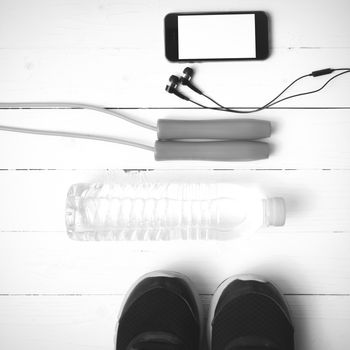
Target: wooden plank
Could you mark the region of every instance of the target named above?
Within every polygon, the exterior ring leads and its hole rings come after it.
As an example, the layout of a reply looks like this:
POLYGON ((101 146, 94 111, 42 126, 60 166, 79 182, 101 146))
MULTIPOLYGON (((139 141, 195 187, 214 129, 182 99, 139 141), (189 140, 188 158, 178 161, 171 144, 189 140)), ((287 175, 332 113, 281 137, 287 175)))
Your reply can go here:
POLYGON ((250 239, 239 239, 229 242, 186 241, 182 242, 77 242, 69 240, 64 232, 51 233, 39 232, 0 232, 0 294, 124 294, 130 284, 142 274, 162 269, 178 271, 189 275, 196 283, 200 292, 205 294, 212 293, 220 282, 231 275, 244 274, 256 274, 275 281, 285 294, 350 294, 350 287, 348 282, 350 278, 348 248, 350 243, 348 234, 312 233, 297 234, 289 233, 260 233, 250 239))
MULTIPOLYGON (((220 62, 197 66, 195 81, 205 91, 226 105, 237 106, 260 106, 279 92, 290 81, 313 70, 328 67, 342 67, 348 63, 350 45, 347 14, 350 8, 348 0, 319 0, 315 11, 314 0, 297 0, 290 3, 270 2, 261 7, 261 3, 256 0, 249 2, 237 0, 233 8, 230 0, 189 2, 182 0, 175 4, 168 2, 134 0, 126 2, 118 1, 110 3, 97 0, 65 2, 54 0, 49 3, 39 0, 24 3, 19 0, 4 0, 0 6, 0 50, 1 101, 65 100, 94 103, 109 106, 129 107, 150 106, 187 106, 185 102, 166 94, 163 89, 170 74, 180 74, 185 64, 175 66, 164 58, 163 18, 169 12, 175 11, 266 10, 271 16, 271 41, 272 55, 268 60, 260 62, 220 62), (331 25, 324 25, 334 18, 331 25)), ((317 97, 306 97, 287 104, 301 106, 348 106, 349 79, 344 77, 327 89, 327 93, 317 97)), ((320 78, 304 84, 302 90, 320 85, 325 79, 320 78)))
MULTIPOLYGON (((96 350, 113 349, 117 314, 122 300, 122 296, 53 296, 27 297, 21 296, 0 298, 0 344, 4 349, 15 350, 26 348, 42 350, 51 349, 82 350, 87 348, 96 350)), ((342 349, 347 347, 350 306, 350 298, 345 296, 287 296, 287 300, 290 306, 292 317, 295 324, 295 332, 296 348, 300 350, 317 350, 342 349)), ((205 303, 209 302, 209 298, 203 298, 205 303)))
MULTIPOLYGON (((243 169, 330 169, 350 169, 349 145, 350 121, 348 109, 335 110, 299 109, 297 110, 272 110, 263 112, 253 118, 271 120, 273 128, 272 137, 267 140, 271 146, 271 154, 269 159, 252 162, 215 162, 181 161, 156 162, 151 152, 121 145, 95 141, 47 136, 20 134, 1 131, 0 145, 2 152, 0 163, 0 169, 32 168, 37 169, 114 169, 118 168, 145 169, 163 168, 192 169, 200 168, 243 169)), ((44 129, 70 131, 126 138, 152 145, 156 138, 156 132, 137 127, 113 117, 101 115, 91 111, 73 110, 1 110, 1 124, 5 125, 44 129)), ((124 114, 154 123, 159 118, 195 119, 200 118, 232 118, 225 113, 195 110, 142 110, 120 110, 124 114)))
POLYGON ((264 10, 270 14, 272 23, 271 27, 273 35, 272 47, 350 47, 347 13, 350 8, 347 0, 319 0, 316 9, 312 0, 296 0, 291 3, 283 3, 276 1, 263 4, 257 0, 251 1, 247 4, 245 0, 237 0, 233 6, 231 0, 221 0, 214 3, 210 0, 194 1, 179 0, 175 4, 168 1, 152 1, 131 0, 126 3, 121 1, 110 2, 106 1, 91 0, 87 2, 83 0, 68 2, 54 0, 49 3, 41 0, 35 0, 30 3, 24 3, 19 0, 3 0, 1 4, 1 19, 2 27, 0 41, 2 48, 73 48, 97 47, 102 48, 132 48, 136 50, 145 47, 155 50, 162 46, 163 36, 163 18, 169 12, 216 11, 249 11, 264 10), (325 25, 331 21, 332 25, 325 25))
MULTIPOLYGON (((0 62, 0 74, 2 78, 0 82, 1 102, 42 101, 64 101, 92 103, 112 107, 192 107, 192 104, 167 93, 165 87, 171 74, 181 75, 185 66, 191 65, 196 70, 193 82, 206 93, 226 106, 237 107, 260 107, 269 101, 297 77, 327 67, 340 68, 349 66, 350 48, 338 48, 305 49, 301 48, 281 49, 274 49, 271 57, 265 61, 255 62, 238 61, 222 63, 198 64, 172 64, 165 59, 162 48, 154 49, 141 47, 137 49, 124 48, 112 49, 29 49, 25 48, 11 49, 1 49, 0 62)), ((281 106, 315 107, 349 107, 349 99, 350 79, 348 74, 330 83, 324 91, 284 102, 281 106)), ((330 76, 308 78, 300 82, 289 92, 294 94, 319 88, 330 76)), ((204 104, 210 105, 207 100, 203 99, 186 88, 180 88, 183 93, 204 104)))
POLYGON ((196 182, 209 183, 213 182, 234 183, 249 187, 255 186, 268 196, 283 196, 287 202, 288 215, 286 227, 272 228, 273 232, 304 233, 312 232, 339 233, 350 231, 350 220, 347 209, 350 205, 350 180, 349 171, 332 171, 274 170, 200 171, 183 171, 179 170, 147 172, 138 173, 134 172, 125 174, 120 171, 41 171, 0 171, 0 191, 2 195, 0 203, 0 231, 38 231, 49 232, 65 230, 64 216, 66 195, 70 186, 75 183, 84 182, 123 182, 140 180, 166 183, 173 182, 196 182))

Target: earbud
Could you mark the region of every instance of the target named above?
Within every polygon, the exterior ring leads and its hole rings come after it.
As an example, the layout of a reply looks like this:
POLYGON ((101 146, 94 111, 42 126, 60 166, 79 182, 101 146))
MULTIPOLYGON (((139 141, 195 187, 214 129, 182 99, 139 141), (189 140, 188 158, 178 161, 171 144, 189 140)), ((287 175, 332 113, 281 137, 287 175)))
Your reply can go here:
POLYGON ((175 92, 177 88, 179 83, 179 78, 177 76, 173 75, 171 75, 169 79, 169 85, 166 85, 166 91, 170 93, 174 93, 174 90, 175 92))
POLYGON ((180 79, 180 83, 186 86, 187 86, 194 91, 199 94, 202 94, 202 91, 195 86, 191 83, 191 80, 194 74, 193 68, 187 67, 183 70, 183 74, 181 78, 180 79))
POLYGON ((178 91, 177 88, 180 82, 180 80, 177 76, 173 75, 171 75, 169 79, 170 84, 165 86, 167 87, 165 89, 168 93, 173 94, 174 94, 182 99, 187 100, 188 102, 189 98, 178 91))
POLYGON ((186 67, 183 71, 183 75, 181 79, 184 80, 188 81, 189 82, 191 80, 194 73, 193 69, 189 67, 186 67))

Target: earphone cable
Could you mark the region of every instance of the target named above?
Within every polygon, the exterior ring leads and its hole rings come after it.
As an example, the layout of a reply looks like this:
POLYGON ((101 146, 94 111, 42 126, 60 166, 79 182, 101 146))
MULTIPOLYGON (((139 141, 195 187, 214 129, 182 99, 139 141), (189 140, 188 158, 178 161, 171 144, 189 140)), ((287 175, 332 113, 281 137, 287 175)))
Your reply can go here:
MULTIPOLYGON (((202 95, 220 107, 218 110, 229 111, 227 112, 247 114, 260 111, 266 109, 271 103, 275 101, 297 82, 307 77, 311 76, 311 74, 307 74, 300 77, 296 79, 291 83, 275 97, 270 101, 263 106, 261 107, 246 111, 244 110, 235 109, 227 107, 225 107, 207 95, 203 93, 202 95)), ((192 100, 190 100, 191 103, 195 102, 192 100)), ((211 107, 208 108, 211 109, 211 107)))
POLYGON ((150 151, 154 151, 154 147, 145 144, 123 139, 119 138, 87 134, 75 133, 71 132, 55 131, 44 130, 23 128, 16 127, 12 127, 0 125, 0 129, 5 131, 23 133, 40 135, 55 136, 64 137, 85 139, 101 141, 116 143, 139 148, 150 151))
POLYGON ((211 101, 215 104, 221 108, 226 108, 226 107, 222 105, 215 100, 209 96, 205 94, 202 92, 202 95, 206 98, 211 101))
POLYGON ((57 102, 37 102, 21 103, 15 102, 17 103, 0 103, 0 108, 16 109, 33 108, 63 108, 86 109, 93 110, 99 112, 111 115, 117 117, 135 125, 155 131, 158 129, 149 123, 143 122, 110 109, 90 104, 75 103, 57 102))
MULTIPOLYGON (((306 95, 308 95, 316 93, 322 90, 333 80, 338 77, 347 73, 350 73, 350 69, 347 70, 337 74, 325 82, 320 88, 302 93, 300 93, 288 96, 277 101, 268 105, 268 108, 284 101, 290 99, 306 95)), ((338 71, 343 69, 336 69, 338 71)))
MULTIPOLYGON (((227 107, 219 108, 215 107, 205 106, 196 102, 191 99, 189 101, 203 108, 208 109, 221 111, 225 111, 233 113, 245 114, 257 112, 262 110, 267 109, 282 102, 283 101, 305 95, 316 93, 320 91, 326 87, 331 81, 340 76, 350 72, 350 68, 337 68, 332 71, 344 71, 337 74, 326 81, 326 83, 318 89, 296 94, 288 96, 279 100, 276 100, 283 94, 296 83, 304 78, 312 76, 311 74, 304 75, 296 79, 291 83, 274 98, 266 104, 264 106, 247 111, 243 110, 235 109, 227 107)), ((220 107, 221 105, 217 103, 213 98, 208 98, 220 107)), ((209 96, 202 94, 206 97, 209 96)))
POLYGON ((202 108, 207 109, 222 110, 224 109, 219 108, 206 106, 195 101, 189 98, 188 101, 202 108))
POLYGON ((303 79, 311 76, 311 74, 307 74, 307 75, 300 76, 300 77, 296 79, 292 82, 283 90, 274 98, 263 106, 257 109, 258 110, 262 110, 267 108, 281 96, 294 85, 298 82, 303 79))

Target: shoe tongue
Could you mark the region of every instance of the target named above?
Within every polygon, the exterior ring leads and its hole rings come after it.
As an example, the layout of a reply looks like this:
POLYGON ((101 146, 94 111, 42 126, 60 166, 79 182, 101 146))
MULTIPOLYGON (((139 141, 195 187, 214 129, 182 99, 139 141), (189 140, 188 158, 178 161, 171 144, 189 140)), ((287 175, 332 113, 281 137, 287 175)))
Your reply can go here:
POLYGON ((127 350, 186 350, 184 345, 180 339, 176 336, 169 333, 163 332, 150 332, 148 333, 143 333, 135 337, 128 346, 127 350))

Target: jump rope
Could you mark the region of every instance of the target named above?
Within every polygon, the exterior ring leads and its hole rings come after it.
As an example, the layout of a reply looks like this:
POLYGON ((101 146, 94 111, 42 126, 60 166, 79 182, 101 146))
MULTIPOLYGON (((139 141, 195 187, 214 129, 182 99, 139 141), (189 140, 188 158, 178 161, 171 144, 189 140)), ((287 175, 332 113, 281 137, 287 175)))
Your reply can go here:
MULTIPOLYGON (((57 102, 35 102, 31 103, 0 103, 0 108, 14 109, 35 108, 68 108, 92 110, 114 116, 141 127, 157 132, 158 139, 153 146, 136 142, 126 139, 88 134, 23 128, 0 125, 0 130, 32 134, 86 139, 117 143, 135 147, 154 152, 155 160, 192 160, 225 161, 245 161, 265 159, 269 157, 269 147, 268 143, 256 140, 264 139, 271 136, 271 125, 269 121, 250 119, 179 120, 159 119, 156 126, 122 114, 114 110, 89 104, 57 102)), ((284 101, 306 95, 310 95, 321 91, 333 80, 340 76, 350 72, 350 68, 323 69, 301 76, 293 81, 274 98, 259 108, 245 109, 237 109, 224 106, 203 92, 191 82, 195 71, 191 68, 186 66, 181 77, 173 75, 169 77, 169 83, 166 87, 166 91, 199 107, 205 109, 241 114, 256 113, 270 108, 284 101), (320 88, 284 97, 280 97, 295 84, 301 80, 310 77, 317 77, 334 73, 338 72, 324 83, 320 88), (190 98, 178 90, 181 84, 214 103, 216 107, 203 105, 190 98)))

